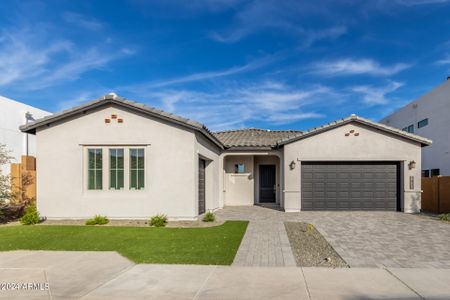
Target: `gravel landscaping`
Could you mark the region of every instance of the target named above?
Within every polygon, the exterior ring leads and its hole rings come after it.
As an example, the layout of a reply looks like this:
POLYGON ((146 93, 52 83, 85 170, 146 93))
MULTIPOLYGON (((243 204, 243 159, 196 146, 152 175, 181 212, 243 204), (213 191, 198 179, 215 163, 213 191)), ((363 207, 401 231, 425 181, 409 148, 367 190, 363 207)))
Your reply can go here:
MULTIPOLYGON (((212 227, 222 225, 225 221, 204 222, 200 220, 196 220, 192 221, 168 221, 166 227, 189 228, 208 227, 212 227)), ((110 223, 100 226, 113 226, 136 227, 149 227, 148 220, 119 219, 113 219, 108 221, 110 223)), ((86 219, 65 219, 61 220, 46 220, 38 225, 68 225, 75 226, 73 225, 85 226, 86 219)), ((19 225, 18 221, 15 225, 19 225)))
POLYGON ((334 268, 341 267, 348 267, 347 263, 345 262, 313 225, 307 223, 293 222, 284 222, 291 248, 295 258, 297 266, 306 267, 330 267, 334 268))

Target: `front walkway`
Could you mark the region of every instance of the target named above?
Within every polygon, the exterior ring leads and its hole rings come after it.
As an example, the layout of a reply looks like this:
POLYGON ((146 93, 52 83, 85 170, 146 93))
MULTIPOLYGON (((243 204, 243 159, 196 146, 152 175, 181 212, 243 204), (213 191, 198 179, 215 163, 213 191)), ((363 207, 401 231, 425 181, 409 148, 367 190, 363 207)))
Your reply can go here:
POLYGON ((450 269, 408 269, 350 268, 333 269, 329 268, 265 267, 206 266, 196 265, 158 265, 142 264, 136 265, 114 252, 35 251, 0 252, 0 299, 159 299, 297 299, 431 299, 450 299, 450 269), (7 288, 22 283, 41 284, 42 289, 37 285, 32 288, 13 289, 7 288), (44 289, 47 284, 49 289, 44 289))
POLYGON ((277 221, 251 221, 248 226, 245 234, 234 260, 233 265, 238 266, 296 266, 296 262, 292 253, 290 245, 283 222, 277 221))
POLYGON ((282 222, 289 221, 306 222, 314 225, 340 255, 351 267, 430 268, 450 268, 450 224, 438 221, 425 216, 391 212, 338 211, 286 213, 272 209, 256 206, 246 207, 227 207, 216 212, 219 219, 250 220, 249 227, 235 260, 235 264, 252 266, 273 265, 274 260, 276 266, 290 266, 291 260, 287 248, 290 243, 285 243, 287 238, 282 222), (283 255, 283 262, 278 258, 280 251, 283 255))

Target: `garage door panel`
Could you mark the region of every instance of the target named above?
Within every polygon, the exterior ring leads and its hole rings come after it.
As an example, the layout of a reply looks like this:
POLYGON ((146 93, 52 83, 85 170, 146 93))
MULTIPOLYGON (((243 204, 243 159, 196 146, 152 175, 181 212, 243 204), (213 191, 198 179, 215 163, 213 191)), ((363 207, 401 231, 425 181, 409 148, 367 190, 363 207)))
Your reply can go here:
POLYGON ((398 172, 399 164, 394 162, 310 162, 302 164, 301 168, 302 204, 302 210, 397 210, 398 187, 398 172))

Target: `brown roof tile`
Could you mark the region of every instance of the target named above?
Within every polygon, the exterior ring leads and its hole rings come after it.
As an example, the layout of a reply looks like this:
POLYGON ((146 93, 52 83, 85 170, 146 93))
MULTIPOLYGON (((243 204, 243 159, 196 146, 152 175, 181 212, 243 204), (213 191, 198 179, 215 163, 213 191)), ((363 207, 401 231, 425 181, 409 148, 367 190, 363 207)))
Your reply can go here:
POLYGON ((276 146, 278 141, 290 138, 302 132, 298 130, 267 130, 263 129, 249 128, 251 129, 227 130, 229 131, 214 132, 213 134, 227 147, 271 147, 276 146))

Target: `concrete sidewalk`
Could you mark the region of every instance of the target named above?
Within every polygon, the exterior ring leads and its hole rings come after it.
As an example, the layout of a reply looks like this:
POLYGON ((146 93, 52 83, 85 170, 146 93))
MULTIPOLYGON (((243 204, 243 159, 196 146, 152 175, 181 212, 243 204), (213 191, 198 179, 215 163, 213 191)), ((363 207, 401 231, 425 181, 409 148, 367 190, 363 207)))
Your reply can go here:
POLYGON ((9 299, 172 299, 360 299, 450 299, 450 269, 354 268, 336 269, 320 268, 209 266, 185 265, 154 265, 144 264, 136 265, 114 252, 14 251, 0 253, 0 283, 49 283, 50 290, 0 290, 0 298, 9 299))

